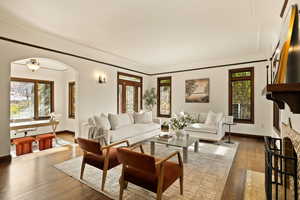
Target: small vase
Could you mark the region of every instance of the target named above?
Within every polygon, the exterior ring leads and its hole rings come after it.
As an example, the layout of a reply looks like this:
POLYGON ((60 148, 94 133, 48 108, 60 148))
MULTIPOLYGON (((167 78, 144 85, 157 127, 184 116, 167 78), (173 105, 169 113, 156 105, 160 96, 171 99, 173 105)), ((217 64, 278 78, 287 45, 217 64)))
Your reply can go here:
POLYGON ((179 139, 183 137, 184 135, 184 131, 182 130, 176 130, 175 133, 177 138, 179 139))

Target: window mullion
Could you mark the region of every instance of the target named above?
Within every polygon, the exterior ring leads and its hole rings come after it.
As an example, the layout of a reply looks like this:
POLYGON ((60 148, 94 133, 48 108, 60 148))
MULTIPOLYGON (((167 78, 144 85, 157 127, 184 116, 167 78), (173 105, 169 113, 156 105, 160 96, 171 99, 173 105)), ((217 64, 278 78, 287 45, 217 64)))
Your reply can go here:
POLYGON ((34 118, 35 120, 39 119, 39 115, 38 113, 39 107, 38 98, 39 100, 38 95, 38 83, 36 80, 34 83, 34 118))

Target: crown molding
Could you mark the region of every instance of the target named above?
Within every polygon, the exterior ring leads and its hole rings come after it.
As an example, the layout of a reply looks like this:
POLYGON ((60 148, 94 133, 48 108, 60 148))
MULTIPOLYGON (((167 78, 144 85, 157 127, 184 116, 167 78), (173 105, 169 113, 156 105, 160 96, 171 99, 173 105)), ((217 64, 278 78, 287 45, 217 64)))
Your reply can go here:
POLYGON ((135 70, 125 67, 110 63, 83 56, 77 54, 73 54, 68 52, 63 51, 45 47, 34 44, 29 43, 1 36, 0 35, 0 40, 1 40, 21 45, 43 50, 52 52, 77 58, 101 64, 120 69, 125 70, 136 73, 142 74, 148 76, 154 76, 161 75, 178 73, 194 71, 209 69, 217 68, 221 68, 238 65, 249 64, 254 63, 265 62, 269 60, 267 59, 254 60, 250 61, 240 62, 225 64, 208 66, 193 68, 189 69, 172 71, 157 73, 146 73, 141 71, 135 70))
POLYGON ((138 73, 149 76, 151 74, 146 73, 136 70, 131 69, 121 66, 106 62, 83 56, 77 54, 73 54, 68 52, 63 51, 45 47, 34 44, 29 43, 20 41, 18 40, 11 39, 6 37, 0 36, 0 40, 1 40, 17 44, 25 46, 33 47, 34 48, 52 52, 56 53, 73 57, 97 63, 109 66, 116 68, 133 72, 138 73))

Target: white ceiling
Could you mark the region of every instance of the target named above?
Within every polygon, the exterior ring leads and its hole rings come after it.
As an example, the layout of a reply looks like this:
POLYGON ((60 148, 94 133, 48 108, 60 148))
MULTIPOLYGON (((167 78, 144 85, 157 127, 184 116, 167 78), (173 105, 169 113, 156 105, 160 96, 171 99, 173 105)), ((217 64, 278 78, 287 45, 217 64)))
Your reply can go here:
POLYGON ((203 1, 197 0, 140 0, 118 1, 91 0, 87 1, 79 0, 53 0, 49 1, 33 0, 22 1, 18 0, 0 0, 0 7, 7 15, 14 16, 34 27, 78 43, 84 44, 129 60, 139 64, 145 72, 151 73, 198 67, 203 63, 221 62, 227 60, 242 60, 247 61, 270 56, 273 45, 277 38, 280 25, 279 13, 282 5, 282 1, 266 0, 228 0, 224 1, 216 0, 203 1))

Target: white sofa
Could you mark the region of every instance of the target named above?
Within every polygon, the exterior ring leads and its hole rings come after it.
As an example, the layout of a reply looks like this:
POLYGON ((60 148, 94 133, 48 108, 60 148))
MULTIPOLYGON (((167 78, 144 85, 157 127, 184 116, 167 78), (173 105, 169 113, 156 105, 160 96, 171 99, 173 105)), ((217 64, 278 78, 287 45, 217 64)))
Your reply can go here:
POLYGON ((94 116, 90 118, 87 123, 83 124, 83 126, 86 126, 88 131, 84 136, 91 139, 96 139, 100 137, 105 137, 106 141, 108 144, 123 140, 128 140, 130 144, 138 143, 160 134, 160 128, 161 128, 159 119, 152 119, 152 112, 146 112, 143 117, 143 113, 139 113, 129 114, 128 113, 115 115, 116 114, 109 114, 106 116, 102 114, 99 116, 94 116), (99 118, 101 115, 101 121, 99 118))
POLYGON ((192 114, 196 120, 195 119, 196 123, 193 123, 188 126, 184 129, 186 134, 188 134, 191 136, 196 137, 202 140, 213 141, 221 141, 225 134, 225 130, 223 124, 223 122, 224 118, 222 113, 214 113, 211 111, 208 113, 194 113, 192 114))

